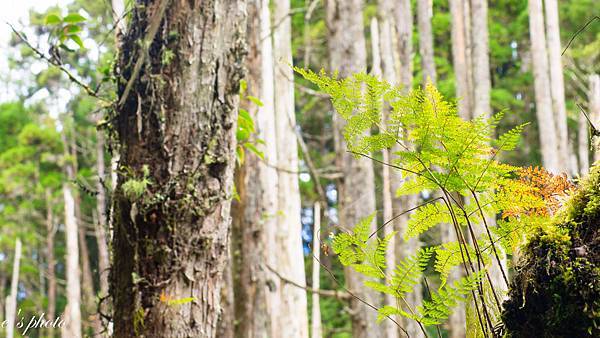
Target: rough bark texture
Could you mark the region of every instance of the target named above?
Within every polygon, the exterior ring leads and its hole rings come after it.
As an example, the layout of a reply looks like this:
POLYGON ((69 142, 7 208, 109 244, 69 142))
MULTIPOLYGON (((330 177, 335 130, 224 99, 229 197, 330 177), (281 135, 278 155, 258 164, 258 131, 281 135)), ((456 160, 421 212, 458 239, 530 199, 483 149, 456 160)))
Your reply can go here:
POLYGON ((235 153, 235 136, 239 83, 243 75, 243 56, 245 48, 245 1, 157 1, 140 1, 133 8, 131 25, 124 36, 118 64, 119 76, 117 115, 113 121, 120 145, 119 179, 115 193, 115 224, 113 244, 114 262, 110 277, 110 288, 114 306, 114 337, 216 337, 220 311, 220 295, 230 236, 230 204, 235 153))
MULTIPOLYGON (((330 59, 330 69, 339 71, 339 75, 343 77, 359 71, 366 71, 366 45, 363 29, 363 0, 327 0, 325 4, 326 12, 326 22, 328 30, 328 48, 330 59)), ((356 159, 346 151, 346 144, 341 133, 345 124, 334 113, 334 135, 337 155, 336 162, 343 176, 338 185, 340 223, 346 227, 352 227, 361 219, 371 214, 375 209, 375 194, 373 166, 371 161, 364 158, 356 159)), ((376 322, 377 312, 356 299, 350 301, 353 337, 377 337, 382 336, 380 327, 376 322)), ((377 293, 364 287, 364 276, 345 268, 346 285, 355 295, 371 305, 378 306, 380 301, 377 293)))
POLYGON ((67 298, 67 305, 65 311, 65 325, 63 329, 63 336, 67 337, 78 338, 82 338, 81 323, 81 310, 80 312, 81 299, 79 259, 77 220, 75 213, 75 204, 72 192, 69 183, 64 183, 63 188, 65 211, 66 263, 66 274, 67 284, 66 288, 67 298))
POLYGON ((542 0, 529 0, 528 3, 530 34, 534 82, 534 86, 536 106, 535 106, 538 123, 541 153, 544 167, 554 173, 559 172, 561 167, 558 156, 558 147, 557 136, 552 105, 548 64, 548 56, 546 46, 542 0))
POLYGON ((247 61, 248 74, 247 78, 248 90, 247 94, 261 99, 264 106, 260 107, 248 100, 242 103, 255 122, 256 137, 265 141, 264 153, 265 161, 249 151, 243 164, 236 173, 236 188, 240 199, 233 204, 233 224, 234 238, 233 249, 236 253, 233 274, 235 297, 236 337, 274 337, 279 307, 279 299, 278 295, 281 284, 277 278, 271 275, 266 265, 276 268, 275 260, 278 253, 275 249, 275 237, 278 181, 275 167, 277 163, 273 81, 273 57, 268 0, 253 0, 248 2, 248 16, 247 35, 249 50, 247 61))
POLYGON ((570 155, 572 151, 569 146, 569 138, 567 124, 567 114, 566 109, 564 84, 563 67, 561 59, 561 45, 560 36, 558 7, 557 0, 544 0, 546 19, 545 21, 546 27, 549 66, 550 86, 552 98, 552 103, 556 127, 556 132, 558 147, 558 159, 561 171, 575 174, 576 170, 570 165, 570 155))
POLYGON ((7 297, 6 306, 6 319, 7 323, 9 323, 6 327, 6 338, 13 338, 16 326, 16 324, 20 319, 16 317, 17 315, 17 297, 19 278, 20 265, 21 255, 21 251, 22 247, 20 239, 17 238, 15 244, 15 248, 11 281, 11 287, 9 296, 7 297))
MULTIPOLYGON (((292 54, 290 0, 275 0, 273 4, 273 35, 275 94, 274 98, 276 129, 276 139, 279 187, 278 188, 278 204, 277 223, 275 230, 277 268, 279 273, 286 278, 301 286, 306 286, 306 281, 301 234, 302 225, 300 221, 301 207, 300 193, 297 173, 299 169, 297 141, 295 131, 296 126, 294 96, 293 69, 289 66, 293 63, 292 54)), ((282 307, 277 315, 279 329, 275 332, 279 335, 292 338, 308 338, 308 328, 307 295, 305 290, 289 283, 284 283, 278 291, 282 307)))
POLYGON ((421 57, 422 75, 423 76, 422 81, 423 87, 429 81, 435 84, 436 82, 436 73, 434 57, 433 36, 432 22, 431 22, 433 14, 432 5, 432 0, 417 0, 417 13, 419 37, 419 52, 421 57))

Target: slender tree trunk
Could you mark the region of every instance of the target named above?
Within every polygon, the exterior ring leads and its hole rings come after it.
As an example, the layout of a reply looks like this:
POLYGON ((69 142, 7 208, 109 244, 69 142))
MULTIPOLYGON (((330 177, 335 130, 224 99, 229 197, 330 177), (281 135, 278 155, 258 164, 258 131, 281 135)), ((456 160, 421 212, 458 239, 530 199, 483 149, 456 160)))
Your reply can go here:
POLYGON ((6 326, 6 338, 13 338, 16 325, 17 305, 17 297, 19 278, 21 251, 22 247, 21 242, 19 238, 17 238, 15 244, 15 252, 11 282, 11 286, 10 293, 6 301, 6 322, 8 323, 6 326))
MULTIPOLYGON (((97 133, 96 152, 96 162, 98 179, 96 185, 97 196, 96 197, 96 206, 97 222, 95 222, 95 230, 98 252, 99 295, 100 301, 100 305, 97 310, 103 314, 108 315, 109 308, 109 300, 107 299, 109 290, 109 284, 108 280, 110 265, 107 231, 106 202, 106 190, 104 184, 106 181, 105 172, 104 149, 104 136, 101 132, 97 133)), ((103 321, 100 315, 98 320, 103 321)))
POLYGON ((275 131, 273 55, 271 37, 271 24, 268 0, 250 0, 248 4, 248 14, 247 35, 249 50, 247 61, 248 74, 247 79, 248 87, 246 95, 258 97, 263 101, 261 107, 251 102, 243 102, 244 107, 255 122, 256 136, 265 142, 264 161, 252 153, 247 153, 243 164, 236 173, 236 187, 240 201, 233 204, 233 213, 234 251, 238 252, 234 273, 235 309, 237 322, 236 337, 275 337, 280 324, 276 316, 281 312, 279 295, 282 284, 278 278, 270 274, 269 268, 278 269, 276 256, 280 254, 275 248, 275 234, 277 226, 278 190, 276 136, 275 131))
MULTIPOLYGON (((315 202, 313 210, 314 219, 313 230, 313 235, 312 252, 313 256, 312 263, 312 285, 313 290, 320 290, 320 249, 321 227, 321 210, 319 202, 315 202)), ((319 294, 313 291, 312 296, 311 321, 311 338, 321 338, 322 336, 320 301, 319 294)))
MULTIPOLYGON (((339 75, 343 77, 348 76, 353 73, 366 70, 366 45, 363 29, 363 0, 327 0, 325 4, 326 10, 326 22, 328 30, 328 47, 330 58, 330 70, 339 70, 339 75)), ((371 214, 375 209, 375 191, 373 165, 371 161, 364 158, 356 159, 346 151, 346 145, 342 135, 344 124, 342 120, 334 114, 334 135, 337 155, 336 162, 342 173, 342 178, 338 185, 340 222, 345 226, 351 227, 361 219, 371 214)), ((356 299, 352 299, 350 303, 353 337, 377 337, 382 336, 381 329, 376 323, 377 312, 356 299)), ((379 294, 364 287, 364 277, 348 268, 345 268, 346 285, 357 297, 374 306, 379 306, 380 301, 379 294)))
MULTIPOLYGON (((49 190, 46 190, 46 244, 47 278, 48 281, 47 286, 47 301, 48 303, 46 311, 46 318, 49 320, 54 320, 56 316, 56 302, 57 282, 55 272, 55 266, 56 262, 54 252, 54 242, 56 230, 54 223, 54 217, 52 209, 51 194, 49 190)), ((48 328, 46 331, 46 337, 54 337, 55 328, 48 328)))
POLYGON ((556 128, 552 106, 552 98, 551 94, 548 64, 548 55, 546 47, 546 40, 544 28, 544 21, 542 4, 542 0, 529 0, 528 3, 530 34, 536 106, 535 106, 538 123, 540 142, 543 164, 545 168, 552 172, 557 173, 561 170, 558 154, 558 142, 556 128))
POLYGON ((419 37, 419 51, 421 58, 422 73, 423 77, 422 82, 423 85, 430 81, 435 84, 437 80, 434 57, 433 32, 431 19, 432 20, 433 15, 432 0, 417 0, 417 13, 419 37))
POLYGON ((488 9, 487 0, 471 0, 471 24, 472 52, 473 92, 473 117, 483 116, 490 117, 492 113, 490 103, 491 84, 488 43, 488 9))
POLYGON ((75 204, 72 192, 69 183, 64 183, 63 188, 65 212, 66 262, 66 274, 67 284, 66 288, 67 298, 67 306, 65 312, 66 321, 63 333, 63 338, 82 338, 81 323, 81 313, 80 309, 81 301, 81 297, 79 265, 79 257, 77 219, 75 213, 75 204))
POLYGON ((120 146, 120 168, 115 200, 115 219, 113 249, 113 266, 110 277, 110 288, 114 309, 114 337, 154 336, 167 337, 216 337, 218 319, 221 312, 221 292, 230 234, 230 206, 235 158, 235 134, 240 80, 243 76, 246 2, 241 0, 184 1, 150 0, 143 6, 133 6, 131 23, 124 36, 118 62, 119 78, 117 114, 115 124, 120 146))
POLYGON ((567 124, 567 116, 565 100, 565 96, 563 72, 563 67, 561 59, 561 45, 560 36, 558 7, 557 0, 544 0, 544 4, 546 17, 545 24, 546 29, 549 65, 550 86, 552 98, 552 103, 556 127, 556 131, 558 147, 558 159, 561 171, 576 174, 570 164, 570 155, 572 151, 569 145, 569 138, 567 124))
POLYGON ((466 20, 464 11, 465 7, 462 0, 450 0, 450 8, 452 19, 451 23, 452 49, 453 65, 456 82, 456 95, 458 100, 458 107, 459 115, 464 119, 469 119, 471 115, 472 104, 471 103, 471 89, 469 85, 469 75, 467 70, 470 65, 467 62, 467 55, 469 51, 467 48, 466 25, 465 27, 466 20))
MULTIPOLYGON (((273 4, 273 36, 275 93, 274 100, 276 128, 276 140, 278 171, 278 203, 277 224, 275 228, 277 268, 282 275, 301 286, 306 286, 306 280, 301 236, 302 226, 300 221, 301 207, 300 193, 297 173, 299 169, 297 141, 295 131, 296 125, 294 95, 294 73, 291 66, 293 62, 291 29, 290 0, 275 0, 273 4)), ((280 336, 291 337, 308 338, 308 328, 307 295, 305 290, 285 282, 280 289, 281 306, 281 312, 277 314, 280 328, 277 332, 280 336)))
MULTIPOLYGON (((588 95, 589 107, 589 111, 588 113, 591 119, 594 124, 595 128, 600 128, 600 74, 594 74, 589 77, 589 91, 588 95)), ((596 135, 593 139, 594 143, 594 153, 593 158, 594 162, 600 161, 600 148, 598 143, 599 139, 596 135)))

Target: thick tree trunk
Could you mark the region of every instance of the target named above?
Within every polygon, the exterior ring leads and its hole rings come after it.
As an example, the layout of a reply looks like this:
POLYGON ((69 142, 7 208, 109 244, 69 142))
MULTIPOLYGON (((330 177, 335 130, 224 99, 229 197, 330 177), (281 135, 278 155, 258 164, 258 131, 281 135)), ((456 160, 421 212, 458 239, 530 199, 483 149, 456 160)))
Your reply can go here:
MULTIPOLYGON (((328 47, 330 58, 330 69, 339 71, 339 75, 343 77, 348 76, 353 73, 366 70, 366 45, 363 29, 363 0, 327 0, 325 4, 326 10, 326 22, 328 30, 328 47)), ((373 165, 371 161, 365 158, 356 159, 346 151, 346 144, 343 138, 342 132, 344 125, 342 120, 334 114, 334 135, 337 155, 336 162, 342 173, 342 178, 338 184, 339 196, 339 211, 341 224, 346 227, 352 227, 361 219, 371 214, 375 209, 375 191, 373 165)), ((377 312, 358 300, 353 298, 350 303, 353 337, 377 337, 382 336, 381 329, 376 323, 377 312)), ((378 306, 380 302, 379 294, 367 288, 363 285, 365 278, 347 267, 345 274, 347 286, 357 297, 374 306, 378 306)))
MULTIPOLYGON (((589 107, 589 111, 588 113, 596 129, 600 128, 600 74, 594 74, 589 77, 589 91, 588 95, 589 107)), ((598 136, 593 137, 594 151, 594 157, 593 155, 594 162, 600 161, 600 148, 598 142, 598 136)))
POLYGON ((79 262, 78 231, 77 219, 75 213, 75 204, 72 192, 69 183, 64 183, 63 186, 65 217, 66 256, 66 273, 67 284, 66 288, 67 304, 65 311, 65 325, 63 329, 63 338, 82 338, 82 333, 81 312, 80 308, 81 304, 81 298, 79 262))
POLYGON ((8 323, 6 326, 6 338, 13 338, 16 326, 18 319, 16 318, 17 312, 17 297, 19 278, 21 251, 22 247, 21 242, 19 238, 17 238, 15 244, 15 249, 12 274, 11 281, 11 286, 10 293, 6 301, 6 322, 8 323))
POLYGON ((220 311, 220 294, 227 257, 230 229, 230 205, 235 157, 235 134, 240 80, 243 76, 243 58, 245 46, 245 1, 181 1, 142 1, 143 6, 133 6, 131 25, 124 36, 118 65, 121 70, 118 92, 119 100, 115 125, 120 145, 119 179, 115 193, 115 219, 113 247, 113 268, 110 275, 110 288, 114 309, 114 337, 216 337, 220 311))
MULTIPOLYGON (((46 318, 49 320, 54 320, 56 316, 56 304, 57 282, 55 271, 55 266, 56 262, 54 252, 54 243, 56 228, 54 225, 54 217, 52 208, 51 195, 50 190, 45 190, 46 200, 46 252, 45 250, 47 264, 46 275, 48 281, 47 284, 47 301, 46 318)), ((48 328, 45 333, 47 337, 54 337, 54 332, 57 330, 53 328, 48 328)))
POLYGON ((552 98, 552 103, 556 127, 556 132, 558 147, 558 158, 560 170, 571 174, 575 174, 574 168, 570 165, 570 155, 572 151, 569 145, 569 138, 567 124, 567 116, 565 100, 565 96, 563 72, 563 67, 561 59, 561 45, 560 36, 558 7, 557 0, 544 0, 544 4, 546 17, 545 23, 547 39, 549 66, 550 86, 552 98))
POLYGON ((278 190, 276 137, 275 132, 273 53, 271 38, 271 24, 268 0, 250 0, 248 4, 248 17, 247 34, 249 49, 247 61, 248 71, 247 81, 248 85, 247 95, 261 98, 262 104, 261 108, 252 102, 244 102, 244 107, 255 121, 256 137, 265 141, 264 161, 252 153, 248 153, 243 164, 236 173, 236 187, 239 197, 239 202, 233 202, 233 212, 234 252, 238 252, 233 273, 235 296, 236 337, 275 337, 279 324, 277 316, 280 310, 279 294, 282 283, 277 277, 270 274, 269 267, 277 269, 277 251, 275 245, 275 234, 277 226, 278 190))
POLYGON ((421 57, 422 75, 423 76, 422 81, 423 87, 429 81, 435 84, 437 80, 434 57, 433 32, 431 19, 433 15, 432 0, 417 0, 417 13, 419 37, 419 52, 421 57))
MULTIPOLYGON (((298 148, 295 130, 296 126, 294 96, 294 73, 291 67, 293 62, 292 55, 290 0, 277 0, 273 2, 274 7, 273 24, 273 36, 275 93, 274 100, 276 128, 276 140, 278 171, 278 204, 277 223, 275 230, 277 268, 279 273, 289 280, 301 286, 306 286, 306 280, 301 236, 302 226, 300 221, 301 203, 298 179, 298 148)), ((284 283, 279 290, 281 310, 277 315, 280 329, 276 331, 278 335, 293 338, 308 338, 308 327, 307 296, 306 291, 289 283, 284 283)))
POLYGON ((544 21, 542 4, 542 0, 528 0, 530 35, 533 69, 536 110, 540 140, 540 146, 542 157, 544 167, 554 173, 558 173, 562 167, 559 162, 558 151, 558 142, 555 121, 552 106, 552 98, 551 94, 548 64, 548 55, 546 47, 546 40, 544 28, 544 21))
MULTIPOLYGON (((313 210, 314 221, 313 228, 313 233, 312 252, 313 256, 312 263, 312 285, 313 290, 320 290, 320 250, 321 228, 321 210, 319 202, 315 202, 313 210)), ((319 293, 313 291, 312 296, 311 321, 311 338, 322 338, 322 333, 320 302, 319 293)))

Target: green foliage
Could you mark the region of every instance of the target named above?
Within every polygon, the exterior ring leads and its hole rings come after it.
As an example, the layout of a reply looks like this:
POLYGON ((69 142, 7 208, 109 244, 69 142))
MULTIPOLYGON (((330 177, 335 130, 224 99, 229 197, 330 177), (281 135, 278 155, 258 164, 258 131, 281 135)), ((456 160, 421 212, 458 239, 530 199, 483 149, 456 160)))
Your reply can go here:
MULTIPOLYGON (((243 165, 246 151, 249 151, 264 160, 264 153, 258 149, 256 145, 265 144, 263 140, 256 138, 251 138, 256 131, 254 121, 248 110, 240 107, 239 109, 236 135, 237 143, 236 151, 238 163, 243 165)), ((240 100, 244 101, 245 100, 254 104, 259 107, 263 106, 263 104, 257 97, 246 95, 247 87, 247 82, 243 79, 240 83, 240 100)))
POLYGON ((122 184, 121 188, 124 194, 129 200, 133 202, 139 199, 147 190, 148 186, 152 184, 149 178, 149 167, 145 164, 142 169, 142 177, 138 179, 132 177, 122 184))
POLYGON ((60 48, 69 51, 74 51, 65 43, 70 40, 79 48, 84 49, 84 46, 82 38, 80 34, 83 30, 81 26, 87 19, 78 13, 70 13, 63 17, 57 12, 55 13, 49 13, 45 18, 44 22, 51 30, 51 35, 56 41, 52 44, 56 44, 60 48))

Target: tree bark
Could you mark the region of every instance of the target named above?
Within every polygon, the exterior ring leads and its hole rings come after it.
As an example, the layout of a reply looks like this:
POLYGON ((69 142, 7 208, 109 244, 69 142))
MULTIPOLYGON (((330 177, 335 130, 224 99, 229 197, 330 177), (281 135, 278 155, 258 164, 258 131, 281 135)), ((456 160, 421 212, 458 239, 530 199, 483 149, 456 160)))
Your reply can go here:
MULTIPOLYGON (((63 190, 65 209, 65 226, 66 248, 66 274, 67 284, 66 288, 67 298, 67 306, 65 310, 65 325, 63 332, 65 338, 82 338, 81 309, 80 311, 81 299, 79 260, 78 235, 78 230, 77 219, 75 213, 75 204, 72 192, 69 183, 63 183, 63 190)), ((67 170, 73 169, 69 167, 67 170)))
MULTIPOLYGON (((326 0, 325 5, 326 23, 328 30, 328 47, 330 59, 330 69, 338 71, 341 77, 349 76, 353 73, 366 70, 366 45, 363 29, 363 0, 326 0)), ((373 165, 371 161, 364 158, 356 159, 346 151, 346 145, 342 133, 344 126, 343 121, 334 114, 334 134, 336 153, 336 163, 342 174, 338 187, 339 193, 339 209, 340 221, 344 226, 351 227, 361 219, 371 214, 375 209, 375 191, 373 165)), ((376 323, 377 312, 358 300, 353 298, 350 303, 353 338, 382 336, 381 329, 376 323)), ((364 287, 364 277, 346 267, 345 274, 347 287, 359 298, 376 307, 380 304, 379 294, 364 287)))
POLYGON ((397 39, 398 58, 399 66, 398 76, 397 76, 399 84, 403 86, 406 90, 410 90, 412 87, 413 74, 412 59, 413 48, 412 44, 413 28, 413 18, 410 0, 399 0, 399 2, 393 6, 397 39))
POLYGON ((546 47, 546 40, 544 28, 544 21, 542 4, 542 0, 528 0, 530 35, 533 69, 535 97, 536 104, 535 106, 538 123, 541 153, 544 167, 554 173, 560 172, 561 168, 558 156, 558 145, 555 118, 553 113, 548 64, 548 55, 546 47))
POLYGON ((234 251, 238 252, 234 271, 235 311, 238 324, 235 329, 237 337, 274 337, 280 325, 276 316, 281 312, 279 295, 282 282, 275 276, 271 276, 265 264, 277 269, 275 235, 277 224, 278 197, 277 156, 275 131, 273 53, 269 4, 268 0, 253 0, 248 2, 248 14, 247 35, 249 50, 247 61, 248 74, 247 78, 248 90, 247 95, 258 97, 263 101, 261 107, 251 102, 243 102, 244 107, 255 121, 256 137, 265 141, 264 161, 252 153, 248 153, 243 164, 236 173, 236 187, 239 197, 239 202, 234 202, 233 211, 234 251))
POLYGON ((471 0, 471 29, 472 53, 473 99, 472 116, 476 117, 480 116, 489 117, 492 115, 490 103, 490 98, 491 88, 488 39, 488 9, 487 0, 471 0))
POLYGON ((8 323, 6 326, 6 338, 13 338, 16 325, 17 305, 17 297, 19 278, 21 251, 22 247, 21 242, 19 238, 17 238, 15 244, 15 254, 13 264, 13 268, 11 280, 11 286, 10 293, 6 301, 6 322, 8 323))
POLYGON ((220 295, 230 236, 230 205, 235 157, 235 134, 240 79, 244 76, 243 65, 245 42, 245 1, 188 1, 150 0, 133 7, 130 24, 123 38, 118 62, 119 76, 117 115, 114 120, 120 147, 119 179, 115 193, 115 224, 113 244, 113 268, 110 275, 110 288, 114 309, 114 337, 154 336, 169 337, 216 337, 218 320, 221 310, 220 295))
MULTIPOLYGON (((288 279, 301 286, 306 286, 306 280, 301 236, 302 226, 300 221, 301 209, 301 202, 298 178, 299 165, 298 156, 298 147, 295 131, 296 125, 294 95, 294 73, 291 67, 293 62, 291 29, 290 0, 275 0, 273 4, 273 37, 275 94, 274 99, 276 130, 276 142, 278 170, 278 203, 277 224, 275 229, 277 268, 278 272, 288 279)), ((289 283, 284 283, 279 291, 281 310, 277 315, 280 329, 276 334, 287 337, 308 338, 308 328, 307 295, 306 291, 289 283)))
POLYGON ((570 155, 572 152, 569 145, 569 138, 567 124, 567 116, 565 100, 563 69, 561 58, 561 45, 560 36, 558 7, 557 0, 544 0, 544 4, 546 17, 545 23, 547 39, 549 66, 550 87, 552 98, 552 103, 556 127, 556 131, 558 147, 558 158, 560 170, 575 175, 576 171, 570 164, 570 155))
POLYGON ((106 191, 103 182, 106 182, 105 172, 104 149, 104 135, 98 132, 96 146, 96 166, 98 178, 96 185, 97 196, 96 197, 96 204, 97 222, 95 222, 95 231, 98 250, 98 258, 99 290, 100 306, 98 310, 107 315, 109 307, 105 298, 108 296, 109 288, 109 282, 108 280, 110 265, 108 242, 106 231, 107 227, 106 206, 106 191))
POLYGON ((472 104, 471 103, 471 89, 469 85, 469 75, 467 71, 469 65, 467 62, 467 55, 469 51, 467 48, 466 25, 465 27, 466 19, 464 11, 464 5, 462 0, 450 0, 449 4, 452 18, 451 23, 452 49, 453 66, 454 70, 456 87, 456 95, 458 102, 458 107, 459 115, 464 119, 469 119, 471 115, 472 104))
POLYGON ((431 21, 433 16, 432 0, 417 0, 417 13, 419 36, 419 52, 421 57, 422 79, 422 85, 425 86, 430 81, 435 84, 437 80, 434 56, 433 34, 432 23, 431 21))

